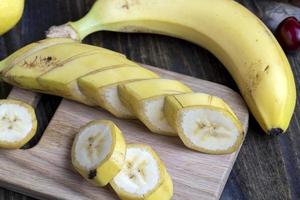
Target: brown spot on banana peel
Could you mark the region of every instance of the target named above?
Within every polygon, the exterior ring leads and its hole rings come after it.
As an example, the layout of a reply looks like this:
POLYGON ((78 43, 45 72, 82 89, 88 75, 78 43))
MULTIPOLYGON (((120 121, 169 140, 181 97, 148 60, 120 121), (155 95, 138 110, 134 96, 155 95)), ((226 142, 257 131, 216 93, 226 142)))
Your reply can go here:
POLYGON ((97 170, 95 169, 96 170, 91 170, 88 175, 88 179, 94 179, 97 175, 97 170))
MULTIPOLYGON (((78 54, 64 60, 60 61, 55 57, 50 55, 45 57, 37 56, 32 60, 34 61, 22 61, 24 62, 22 66, 22 67, 29 68, 35 68, 41 71, 42 73, 38 76, 36 78, 37 80, 42 76, 46 74, 59 67, 63 67, 67 63, 79 58, 97 53, 97 51, 95 50, 89 50, 89 51, 78 54)), ((24 88, 21 83, 15 80, 13 76, 6 76, 9 71, 3 72, 2 77, 4 81, 11 84, 21 88, 28 89, 33 89, 31 88, 24 88)), ((58 88, 57 93, 53 92, 47 94, 57 95, 61 93, 58 88)), ((71 96, 71 94, 67 94, 63 97, 67 98, 67 96, 71 96)), ((41 89, 42 93, 46 93, 46 91, 42 90, 41 89)), ((14 67, 10 68, 11 69, 14 67)))
POLYGON ((127 0, 125 0, 125 2, 122 6, 121 8, 129 10, 129 4, 127 0))
POLYGON ((124 0, 124 2, 121 7, 123 9, 129 10, 131 7, 139 4, 139 0, 124 0))
POLYGON ((58 59, 55 57, 49 56, 45 57, 37 56, 33 59, 35 60, 29 61, 25 60, 22 66, 22 67, 27 68, 37 68, 41 71, 45 71, 50 68, 56 67, 60 67, 63 66, 63 63, 60 63, 58 59))
POLYGON ((270 66, 268 64, 264 70, 265 73, 268 73, 269 71, 270 66))
POLYGON ((270 66, 271 65, 267 65, 262 71, 257 71, 256 66, 254 65, 258 64, 262 64, 259 62, 257 63, 253 63, 250 68, 250 73, 247 86, 247 90, 252 98, 256 90, 261 82, 265 76, 269 74, 270 66))
MULTIPOLYGON (((61 43, 55 44, 54 42, 54 44, 47 46, 46 46, 42 48, 36 48, 38 50, 33 50, 34 48, 33 49, 28 51, 29 52, 26 52, 20 56, 17 57, 11 61, 10 62, 1 73, 1 74, 5 74, 14 67, 14 66, 19 64, 29 57, 33 54, 39 51, 41 51, 47 49, 51 47, 57 46, 63 44, 61 43)), ((35 42, 41 44, 44 42, 42 41, 37 41, 39 42, 35 42)))

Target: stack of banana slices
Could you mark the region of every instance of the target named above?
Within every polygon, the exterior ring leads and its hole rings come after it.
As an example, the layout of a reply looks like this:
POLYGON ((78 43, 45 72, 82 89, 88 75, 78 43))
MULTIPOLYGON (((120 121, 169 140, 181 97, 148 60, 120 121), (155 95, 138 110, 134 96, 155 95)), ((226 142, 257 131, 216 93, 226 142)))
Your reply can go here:
POLYGON ((158 75, 134 62, 129 60, 122 54, 98 47, 82 44, 71 39, 56 38, 43 40, 24 47, 0 63, 0 70, 1 78, 11 84, 27 89, 60 96, 92 106, 100 106, 117 117, 127 119, 138 118, 154 133, 170 136, 180 136, 184 144, 191 149, 206 153, 220 154, 231 153, 239 148, 243 138, 243 132, 242 127, 238 119, 226 103, 221 99, 204 94, 194 94, 190 88, 177 80, 160 79, 158 75))
POLYGON ((105 186, 109 183, 120 198, 124 200, 132 199, 133 200, 153 200, 157 199, 164 200, 168 200, 172 198, 173 194, 173 185, 172 180, 163 163, 151 147, 141 144, 128 144, 127 146, 123 136, 119 128, 111 121, 100 120, 98 121, 93 121, 81 128, 74 140, 72 150, 72 163, 74 167, 85 179, 98 186, 105 186))

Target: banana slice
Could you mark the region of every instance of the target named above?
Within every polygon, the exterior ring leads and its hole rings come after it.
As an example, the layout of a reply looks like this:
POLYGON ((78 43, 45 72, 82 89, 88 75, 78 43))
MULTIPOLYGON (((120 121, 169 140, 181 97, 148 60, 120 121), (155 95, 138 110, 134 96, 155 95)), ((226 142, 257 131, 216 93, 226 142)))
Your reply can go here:
POLYGON ((121 169, 124 163, 126 150, 126 144, 123 136, 121 132, 118 128, 113 122, 104 120, 98 121, 93 121, 81 128, 75 139, 73 143, 72 152, 72 163, 75 169, 87 180, 95 185, 100 186, 104 186, 108 184, 112 179, 121 169))
POLYGON ((78 80, 78 83, 81 90, 86 96, 94 101, 103 108, 107 110, 111 113, 117 117, 122 118, 133 118, 135 117, 130 110, 125 107, 119 98, 117 87, 119 83, 142 79, 159 78, 155 73, 151 71, 141 67, 137 65, 120 65, 113 68, 108 69, 99 71, 83 77, 78 80))
POLYGON ((32 43, 23 47, 14 53, 12 54, 4 60, 5 66, 6 66, 4 70, 3 68, 3 74, 4 74, 8 71, 14 66, 18 63, 21 62, 29 56, 34 53, 50 47, 51 46, 68 43, 75 43, 75 41, 71 39, 67 38, 54 38, 50 39, 47 39, 32 43))
POLYGON ((166 97, 164 108, 164 112, 167 119, 171 126, 175 128, 183 142, 188 148, 202 152, 212 154, 224 154, 231 153, 237 150, 241 143, 244 135, 242 125, 230 107, 220 98, 200 93, 191 93, 189 94, 180 94, 166 97))
POLYGON ((33 108, 29 105, 23 102, 14 100, 0 100, 0 148, 15 149, 21 148, 23 146, 35 135, 37 128, 37 122, 35 112, 33 108))
POLYGON ((129 144, 127 147, 125 163, 122 169, 118 175, 116 175, 110 183, 112 187, 120 198, 120 199, 125 200, 167 200, 171 199, 173 195, 173 185, 172 180, 166 169, 164 165, 152 148, 146 145, 140 144, 129 144))
POLYGON ((147 80, 136 81, 120 85, 118 89, 121 100, 129 109, 133 111, 136 116, 153 132, 155 133, 172 136, 177 136, 176 131, 170 126, 165 118, 163 111, 164 100, 165 96, 174 94, 185 93, 191 92, 191 89, 186 86, 178 81, 174 80, 160 79, 151 79, 147 80))
MULTIPOLYGON (((92 52, 88 52, 75 59, 71 60, 60 67, 55 68, 42 75, 38 77, 38 81, 42 88, 54 94, 86 104, 90 105, 94 104, 84 95, 83 95, 78 86, 77 79, 86 75, 95 73, 99 70, 100 71, 109 68, 113 68, 120 65, 125 64, 138 65, 127 59, 126 57, 113 54, 108 50, 99 48, 92 52)), ((114 76, 109 78, 114 79, 114 76)), ((103 77, 99 78, 102 79, 103 77)))

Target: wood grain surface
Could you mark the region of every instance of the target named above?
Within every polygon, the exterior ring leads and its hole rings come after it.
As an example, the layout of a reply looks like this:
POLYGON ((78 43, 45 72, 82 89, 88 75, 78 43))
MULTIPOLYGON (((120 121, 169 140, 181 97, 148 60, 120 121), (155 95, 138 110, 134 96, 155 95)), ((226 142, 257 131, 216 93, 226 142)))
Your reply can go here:
MULTIPOLYGON (((300 119, 299 94, 294 116, 287 134, 277 137, 270 137, 266 136, 252 117, 250 117, 250 124, 248 134, 220 199, 226 200, 237 199, 252 199, 256 200, 269 199, 275 200, 300 199, 300 119)), ((237 91, 237 88, 229 74, 218 60, 208 52, 200 47, 184 41, 167 37, 145 34, 122 34, 116 33, 102 32, 94 34, 87 38, 84 42, 104 47, 124 53, 131 59, 140 62, 167 68, 170 70, 227 85, 237 91)), ((71 20, 76 20, 85 14, 92 4, 94 0, 26 0, 25 13, 20 23, 11 31, 2 37, 0 37, 0 58, 3 58, 26 44, 44 38, 44 32, 50 26, 54 24, 61 24, 71 20)), ((43 129, 53 114, 61 98, 46 96, 42 96, 37 111, 39 118, 39 130, 43 129)), ((298 92, 300 84, 300 53, 288 55, 295 76, 298 92)), ((14 200, 27 199, 33 199, 11 191, 3 189, 0 192, 0 198, 5 200, 10 199, 14 200)), ((264 0, 240 0, 240 2, 258 15, 262 12, 259 4, 264 0)), ((7 84, 1 83, 0 88, 2 98, 6 98, 10 88, 7 84)), ((298 0, 283 0, 286 2, 293 2, 297 5, 298 0)))
MULTIPOLYGON (((89 107, 71 101, 63 100, 57 110, 51 121, 38 144, 33 148, 25 150, 0 150, 0 185, 36 197, 43 199, 64 199, 68 200, 81 199, 95 199, 110 200, 117 199, 115 195, 109 187, 103 188, 97 188, 85 181, 78 173, 74 171, 71 163, 70 152, 73 140, 80 127, 93 120, 103 119, 113 121, 122 131, 126 139, 127 143, 145 143, 151 146, 158 154, 165 164, 173 180, 174 188, 174 200, 179 200, 183 199, 196 200, 202 199, 213 200, 219 199, 230 172, 238 154, 238 151, 229 155, 208 155, 193 151, 185 147, 179 138, 163 136, 151 133, 144 125, 136 120, 127 120, 117 119, 107 112, 103 110, 89 107), (15 176, 10 176, 10 174, 15 174, 15 176)), ((203 80, 160 69, 146 66, 164 78, 178 80, 184 83, 196 92, 204 92, 213 95, 217 95, 225 100, 231 107, 242 123, 246 134, 248 126, 249 113, 243 100, 237 93, 230 89, 221 85, 203 80)), ((14 88, 8 97, 23 100, 34 105, 35 100, 39 98, 35 93, 29 92, 19 89, 14 88)))

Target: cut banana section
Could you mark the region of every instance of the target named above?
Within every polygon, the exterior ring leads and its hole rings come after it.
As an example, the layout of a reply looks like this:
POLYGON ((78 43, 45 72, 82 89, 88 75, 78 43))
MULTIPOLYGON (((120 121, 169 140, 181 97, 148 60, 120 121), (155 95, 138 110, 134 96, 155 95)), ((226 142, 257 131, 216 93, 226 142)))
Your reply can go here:
POLYGON ((173 195, 173 185, 172 180, 167 171, 164 165, 152 148, 146 145, 138 144, 129 144, 127 147, 125 163, 122 169, 118 175, 114 177, 111 183, 112 187, 120 198, 120 199, 125 200, 167 200, 171 199, 173 195))
POLYGON ((78 80, 78 83, 81 90, 85 95, 94 101, 103 108, 107 110, 111 113, 117 117, 122 118, 133 118, 135 117, 128 108, 125 107, 119 98, 117 87, 119 83, 131 81, 136 80, 143 79, 160 78, 155 73, 151 71, 141 67, 137 65, 120 65, 115 67, 104 70, 100 70, 89 75, 83 77, 78 80))
POLYGON ((213 154, 224 154, 231 153, 237 150, 243 139, 243 129, 239 120, 227 104, 220 98, 200 93, 192 93, 188 94, 180 94, 166 97, 164 111, 166 117, 171 126, 177 130, 179 136, 187 147, 201 152, 213 154))
MULTIPOLYGON (((91 73, 96 73, 97 70, 102 70, 108 68, 114 68, 114 66, 118 66, 124 64, 138 65, 122 56, 111 54, 109 50, 99 48, 97 51, 90 52, 81 55, 77 58, 69 61, 65 63, 61 67, 55 68, 44 74, 38 77, 38 81, 41 86, 46 90, 54 94, 63 96, 63 97, 87 104, 91 104, 86 96, 82 94, 79 88, 77 83, 77 79, 91 73)), ((110 79, 114 79, 114 77, 110 77, 110 79)))
POLYGON ((23 146, 35 135, 37 128, 37 122, 35 112, 33 108, 29 105, 23 102, 14 100, 0 100, 0 148, 15 149, 21 148, 23 146))
POLYGON ((0 72, 4 80, 14 85, 27 89, 31 89, 36 91, 60 96, 80 102, 89 105, 96 105, 84 96, 78 88, 77 79, 94 71, 122 64, 139 65, 129 60, 122 54, 98 47, 82 44, 69 39, 57 39, 48 39, 28 45, 13 54, 3 61, 0 62, 0 72))
POLYGON ((165 96, 175 94, 192 92, 191 89, 186 86, 182 83, 178 81, 174 80, 162 79, 150 79, 148 80, 136 81, 120 85, 118 89, 121 100, 126 106, 132 110, 137 117, 153 132, 159 134, 175 136, 177 135, 176 131, 169 125, 164 115, 163 110, 164 100, 165 96))
POLYGON ((112 179, 121 170, 124 163, 126 150, 126 145, 125 141, 121 132, 115 124, 109 121, 102 120, 100 121, 94 121, 89 123, 81 128, 75 139, 73 143, 72 152, 72 163, 75 169, 86 179, 90 182, 98 186, 104 186, 108 184, 112 179))

